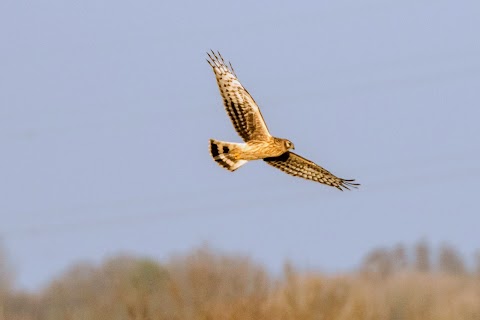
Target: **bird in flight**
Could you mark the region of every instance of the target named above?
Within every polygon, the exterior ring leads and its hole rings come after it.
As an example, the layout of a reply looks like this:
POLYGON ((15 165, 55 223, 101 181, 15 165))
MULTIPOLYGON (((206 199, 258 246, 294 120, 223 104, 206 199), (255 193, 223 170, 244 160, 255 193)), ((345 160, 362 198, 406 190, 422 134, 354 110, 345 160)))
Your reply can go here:
POLYGON ((231 120, 236 131, 244 141, 244 143, 234 143, 210 139, 210 153, 214 160, 222 167, 232 172, 252 160, 263 160, 268 164, 288 174, 317 182, 343 190, 359 186, 352 180, 339 178, 320 166, 290 151, 294 149, 294 144, 289 140, 272 136, 269 131, 258 106, 252 97, 239 81, 231 64, 227 64, 219 52, 215 53, 211 50, 211 54, 207 52, 208 57, 207 61, 213 69, 226 111, 231 120))

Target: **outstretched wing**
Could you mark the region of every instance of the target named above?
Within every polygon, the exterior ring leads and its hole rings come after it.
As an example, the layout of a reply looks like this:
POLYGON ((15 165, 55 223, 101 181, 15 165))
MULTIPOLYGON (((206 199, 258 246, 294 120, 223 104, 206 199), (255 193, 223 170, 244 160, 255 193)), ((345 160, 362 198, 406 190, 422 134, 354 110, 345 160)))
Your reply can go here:
POLYGON ((246 89, 242 85, 237 78, 231 64, 227 66, 223 58, 218 51, 216 55, 212 50, 212 54, 208 53, 209 58, 207 61, 213 69, 223 100, 226 111, 232 122, 236 131, 245 142, 252 140, 265 140, 271 136, 266 125, 258 106, 246 89))
POLYGON ((343 191, 344 188, 349 190, 349 187, 356 187, 360 184, 354 183, 354 180, 348 180, 337 177, 328 171, 314 163, 292 152, 287 152, 277 157, 264 158, 264 161, 270 165, 279 169, 291 175, 322 183, 339 189, 343 191))

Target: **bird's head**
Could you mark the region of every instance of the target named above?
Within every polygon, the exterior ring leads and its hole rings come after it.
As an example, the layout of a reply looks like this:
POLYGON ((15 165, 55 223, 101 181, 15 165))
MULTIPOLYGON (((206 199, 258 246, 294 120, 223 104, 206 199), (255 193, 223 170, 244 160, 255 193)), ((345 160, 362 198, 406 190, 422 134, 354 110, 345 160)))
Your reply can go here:
POLYGON ((286 139, 284 141, 284 146, 286 150, 290 150, 290 149, 294 150, 295 149, 294 144, 290 141, 286 139))

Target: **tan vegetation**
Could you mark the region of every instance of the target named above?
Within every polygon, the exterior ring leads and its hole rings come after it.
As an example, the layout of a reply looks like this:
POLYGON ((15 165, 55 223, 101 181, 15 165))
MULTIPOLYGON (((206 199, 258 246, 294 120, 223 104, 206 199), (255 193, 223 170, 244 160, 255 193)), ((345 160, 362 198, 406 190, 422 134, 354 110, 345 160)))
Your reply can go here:
POLYGON ((7 281, 0 291, 0 319, 17 320, 49 319, 56 320, 102 319, 130 320, 193 319, 295 319, 302 320, 327 319, 430 320, 465 319, 480 320, 480 280, 478 267, 467 268, 458 253, 449 246, 442 247, 434 257, 427 243, 421 242, 410 251, 400 245, 390 249, 377 249, 368 254, 358 271, 340 275, 328 275, 296 270, 286 263, 282 276, 273 277, 261 266, 251 261, 248 257, 223 255, 206 248, 201 248, 187 255, 173 258, 164 264, 151 260, 125 256, 112 258, 97 266, 89 264, 77 264, 38 293, 23 293, 15 291, 7 281))

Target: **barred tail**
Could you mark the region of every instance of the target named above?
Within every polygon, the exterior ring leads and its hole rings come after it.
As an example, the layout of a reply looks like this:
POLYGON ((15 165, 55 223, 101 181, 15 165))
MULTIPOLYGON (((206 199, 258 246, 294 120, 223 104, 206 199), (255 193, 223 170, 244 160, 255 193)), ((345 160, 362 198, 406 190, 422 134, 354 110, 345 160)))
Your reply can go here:
POLYGON ((229 154, 231 150, 238 146, 237 144, 210 139, 210 152, 214 160, 221 166, 226 169, 230 171, 234 171, 249 161, 246 160, 236 160, 233 156, 229 154))

